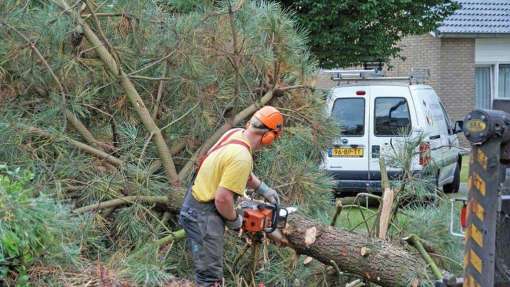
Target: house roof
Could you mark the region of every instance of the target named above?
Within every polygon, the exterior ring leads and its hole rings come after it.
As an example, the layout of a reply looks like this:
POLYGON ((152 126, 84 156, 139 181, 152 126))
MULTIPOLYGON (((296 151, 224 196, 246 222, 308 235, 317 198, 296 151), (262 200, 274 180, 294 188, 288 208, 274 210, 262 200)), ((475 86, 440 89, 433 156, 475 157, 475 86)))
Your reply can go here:
POLYGON ((452 15, 446 18, 439 27, 436 32, 440 36, 455 36, 453 35, 463 36, 476 35, 480 37, 498 34, 510 34, 510 0, 459 0, 457 1, 462 7, 452 15))

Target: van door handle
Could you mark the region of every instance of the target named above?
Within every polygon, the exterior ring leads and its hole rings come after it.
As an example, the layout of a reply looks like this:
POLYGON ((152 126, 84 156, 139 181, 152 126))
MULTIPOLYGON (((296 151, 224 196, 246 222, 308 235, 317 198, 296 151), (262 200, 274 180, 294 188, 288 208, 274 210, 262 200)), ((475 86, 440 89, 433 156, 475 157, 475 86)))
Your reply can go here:
POLYGON ((434 140, 434 139, 438 139, 442 136, 438 135, 433 135, 435 136, 430 136, 429 139, 434 140))
POLYGON ((378 145, 372 145, 372 152, 371 157, 374 158, 379 158, 380 156, 380 146, 378 145))

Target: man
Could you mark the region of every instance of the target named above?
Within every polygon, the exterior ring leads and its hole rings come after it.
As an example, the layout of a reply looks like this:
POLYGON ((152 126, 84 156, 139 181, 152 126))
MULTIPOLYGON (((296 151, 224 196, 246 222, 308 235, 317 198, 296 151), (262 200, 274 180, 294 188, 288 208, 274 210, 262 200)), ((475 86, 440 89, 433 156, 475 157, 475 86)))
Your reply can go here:
POLYGON ((256 112, 250 120, 246 129, 233 129, 224 134, 210 150, 198 169, 193 185, 186 195, 180 214, 179 221, 187 233, 188 243, 192 253, 196 284, 200 286, 221 286, 223 278, 223 262, 224 232, 225 226, 232 230, 238 230, 242 227, 243 216, 235 210, 234 205, 236 196, 243 196, 246 188, 252 189, 271 203, 279 203, 279 198, 277 192, 265 184, 252 173, 253 163, 252 152, 269 145, 281 134, 283 126, 283 116, 275 107, 265 106, 256 112))

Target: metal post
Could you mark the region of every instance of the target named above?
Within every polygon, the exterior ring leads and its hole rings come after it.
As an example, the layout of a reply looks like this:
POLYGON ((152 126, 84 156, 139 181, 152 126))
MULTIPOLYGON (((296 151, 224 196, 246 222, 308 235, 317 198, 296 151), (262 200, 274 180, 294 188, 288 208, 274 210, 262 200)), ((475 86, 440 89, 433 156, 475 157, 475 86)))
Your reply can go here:
POLYGON ((472 151, 468 184, 468 226, 465 233, 464 274, 464 286, 478 286, 482 287, 503 286, 510 286, 510 251, 507 246, 510 240, 510 194, 507 186, 508 180, 507 175, 510 170, 510 157, 507 157, 507 150, 510 146, 510 114, 501 111, 475 110, 466 116, 464 123, 464 133, 472 145, 472 151))

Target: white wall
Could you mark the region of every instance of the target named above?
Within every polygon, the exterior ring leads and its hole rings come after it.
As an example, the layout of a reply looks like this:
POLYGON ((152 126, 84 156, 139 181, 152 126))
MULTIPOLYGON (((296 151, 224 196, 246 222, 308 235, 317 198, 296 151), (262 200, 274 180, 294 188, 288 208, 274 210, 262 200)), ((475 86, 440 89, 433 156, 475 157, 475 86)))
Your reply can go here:
POLYGON ((478 64, 503 63, 510 63, 510 37, 503 37, 501 38, 482 38, 476 39, 475 44, 475 63, 478 64))

